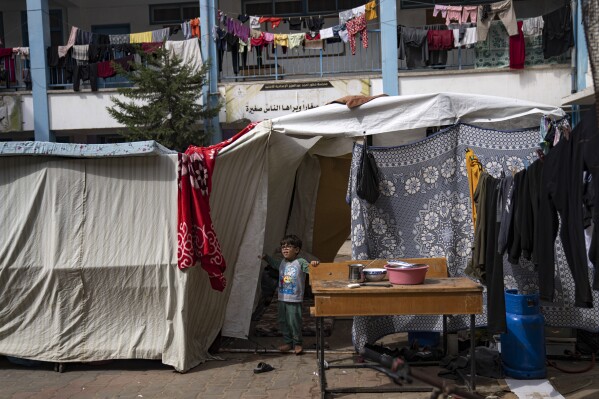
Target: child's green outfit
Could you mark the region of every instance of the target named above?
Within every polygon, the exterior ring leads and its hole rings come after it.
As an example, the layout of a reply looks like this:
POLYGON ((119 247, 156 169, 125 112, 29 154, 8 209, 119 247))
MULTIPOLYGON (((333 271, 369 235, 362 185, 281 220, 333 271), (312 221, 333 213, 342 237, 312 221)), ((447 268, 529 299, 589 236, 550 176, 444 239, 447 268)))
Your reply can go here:
POLYGON ((304 294, 305 280, 305 275, 309 273, 309 264, 304 258, 297 258, 292 261, 288 261, 284 259, 279 263, 274 259, 266 255, 266 262, 273 268, 279 270, 278 303, 278 320, 285 344, 302 346, 302 303, 304 294))

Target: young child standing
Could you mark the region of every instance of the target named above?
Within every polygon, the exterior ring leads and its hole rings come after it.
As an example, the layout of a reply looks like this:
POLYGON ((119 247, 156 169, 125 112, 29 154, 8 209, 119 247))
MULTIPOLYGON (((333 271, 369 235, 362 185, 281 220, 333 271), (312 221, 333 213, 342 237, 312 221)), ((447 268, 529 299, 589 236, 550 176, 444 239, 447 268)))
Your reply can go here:
POLYGON ((303 258, 297 258, 302 246, 302 242, 296 235, 287 235, 280 241, 281 251, 284 258, 280 263, 266 254, 262 254, 262 258, 267 262, 269 266, 279 271, 278 300, 278 319, 284 342, 278 349, 282 352, 288 352, 294 349, 294 354, 299 355, 303 352, 302 343, 302 303, 304 294, 305 282, 305 275, 309 273, 309 266, 316 267, 320 261, 313 261, 309 263, 303 258))

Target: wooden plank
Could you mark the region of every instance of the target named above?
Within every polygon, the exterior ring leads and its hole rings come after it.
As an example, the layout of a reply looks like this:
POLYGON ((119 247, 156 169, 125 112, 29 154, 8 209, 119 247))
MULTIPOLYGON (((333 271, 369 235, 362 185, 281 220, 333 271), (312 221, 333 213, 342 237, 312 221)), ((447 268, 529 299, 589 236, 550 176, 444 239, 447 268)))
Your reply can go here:
POLYGON ((482 292, 482 286, 467 278, 462 277, 460 278, 450 278, 426 279, 423 284, 409 285, 394 285, 386 287, 362 286, 358 288, 347 288, 347 281, 331 280, 314 281, 312 285, 312 292, 315 294, 330 295, 350 293, 357 296, 363 295, 367 293, 375 293, 381 295, 400 295, 404 293, 441 292, 456 292, 475 293, 482 292))
POLYGON ((318 317, 355 316, 413 315, 472 314, 482 314, 482 293, 446 292, 430 292, 409 292, 396 295, 385 295, 369 292, 362 295, 354 295, 349 293, 333 295, 315 295, 315 311, 314 316, 318 317))

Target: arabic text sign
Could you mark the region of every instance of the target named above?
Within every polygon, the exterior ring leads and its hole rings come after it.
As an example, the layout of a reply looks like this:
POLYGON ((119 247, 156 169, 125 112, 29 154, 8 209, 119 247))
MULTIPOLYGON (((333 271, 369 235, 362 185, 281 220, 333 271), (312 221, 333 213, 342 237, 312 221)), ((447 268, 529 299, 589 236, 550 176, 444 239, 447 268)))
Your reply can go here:
POLYGON ((230 123, 242 119, 248 119, 252 121, 259 121, 286 115, 292 112, 301 112, 327 104, 336 99, 349 95, 370 95, 370 83, 368 79, 353 79, 347 80, 271 83, 266 84, 234 85, 226 87, 225 95, 226 99, 226 121, 230 123))

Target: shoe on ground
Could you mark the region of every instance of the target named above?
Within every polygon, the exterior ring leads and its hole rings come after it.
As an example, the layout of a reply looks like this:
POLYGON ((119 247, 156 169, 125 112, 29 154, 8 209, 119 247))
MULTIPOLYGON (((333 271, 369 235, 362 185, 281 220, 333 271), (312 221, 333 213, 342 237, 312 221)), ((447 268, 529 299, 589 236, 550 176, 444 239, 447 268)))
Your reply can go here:
POLYGON ((260 362, 254 370, 254 373, 259 374, 257 373, 262 373, 274 370, 274 367, 269 364, 261 362, 260 362))
POLYGON ((294 349, 295 356, 296 355, 301 355, 303 353, 303 349, 302 346, 298 345, 296 345, 294 349))

